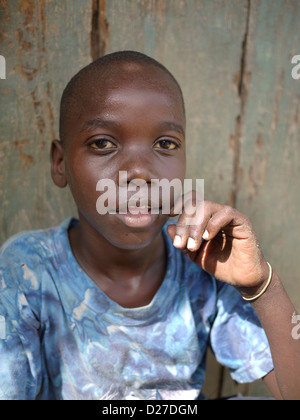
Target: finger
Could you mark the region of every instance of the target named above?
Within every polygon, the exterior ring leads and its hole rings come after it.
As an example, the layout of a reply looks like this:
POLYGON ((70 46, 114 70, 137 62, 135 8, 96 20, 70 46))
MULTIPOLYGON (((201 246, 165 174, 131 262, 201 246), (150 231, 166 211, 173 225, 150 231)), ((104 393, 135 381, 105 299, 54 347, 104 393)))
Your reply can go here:
POLYGON ((180 215, 182 214, 184 210, 185 204, 186 203, 193 200, 193 191, 190 192, 185 194, 184 194, 177 198, 172 208, 171 207, 170 215, 171 217, 180 215))
MULTIPOLYGON (((167 227, 167 232, 169 235, 173 243, 174 243, 174 241, 176 234, 176 225, 172 224, 168 226, 167 227)), ((180 248, 181 251, 185 253, 189 252, 188 251, 188 250, 185 249, 187 248, 181 248, 183 249, 180 248)))
POLYGON ((176 231, 176 226, 175 224, 171 224, 167 226, 167 232, 169 235, 173 243, 175 237, 176 231))
POLYGON ((187 194, 184 198, 184 210, 178 220, 176 228, 176 235, 174 241, 174 246, 183 250, 187 248, 189 250, 194 249, 201 246, 201 234, 199 238, 200 233, 204 215, 204 202, 202 198, 196 190, 191 194, 187 194))
POLYGON ((212 216, 209 220, 206 226, 205 230, 203 234, 203 239, 207 241, 214 239, 218 235, 220 231, 224 231, 228 235, 233 236, 235 227, 236 228, 246 222, 245 221, 240 213, 239 213, 234 209, 228 206, 223 206, 220 210, 212 214, 212 216))
POLYGON ((189 225, 187 219, 188 215, 194 214, 195 210, 192 205, 193 201, 193 192, 191 192, 186 194, 179 197, 175 203, 173 208, 171 211, 171 215, 180 215, 178 219, 177 223, 175 227, 175 232, 171 230, 173 234, 174 232, 173 245, 177 248, 184 250, 186 247, 186 245, 189 234, 189 225))
POLYGON ((201 201, 203 202, 199 203, 194 207, 194 200, 189 200, 191 201, 185 203, 184 211, 178 220, 176 228, 176 232, 174 240, 174 246, 182 250, 186 248, 190 251, 194 252, 198 250, 202 243, 202 237, 205 228, 209 220, 214 209, 212 208, 217 205, 214 203, 201 201))
POLYGON ((185 217, 184 212, 179 218, 176 225, 175 229, 175 233, 173 241, 174 248, 175 247, 182 250, 186 248, 187 241, 189 237, 189 227, 186 223, 185 218, 186 220, 186 216, 185 217))
POLYGON ((201 246, 203 241, 207 236, 207 227, 212 217, 219 211, 224 207, 219 204, 208 201, 202 202, 202 207, 199 212, 195 219, 198 223, 193 223, 190 227, 189 236, 187 244, 188 249, 193 252, 197 251, 201 246))
POLYGON ((208 221, 211 216, 209 208, 208 208, 203 201, 197 208, 196 212, 195 212, 191 218, 189 215, 185 214, 185 222, 189 227, 188 237, 186 247, 187 245, 188 250, 193 252, 197 251, 200 247, 202 243, 202 236, 204 231, 204 227, 208 221))

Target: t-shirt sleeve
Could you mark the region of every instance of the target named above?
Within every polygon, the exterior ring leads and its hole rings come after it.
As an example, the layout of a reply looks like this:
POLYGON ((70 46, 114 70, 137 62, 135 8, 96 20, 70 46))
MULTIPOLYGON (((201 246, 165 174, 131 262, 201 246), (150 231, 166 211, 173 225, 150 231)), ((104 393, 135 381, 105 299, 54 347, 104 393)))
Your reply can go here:
POLYGON ((244 301, 238 291, 231 286, 224 284, 220 284, 217 299, 217 314, 213 323, 211 331, 210 340, 211 347, 219 363, 229 368, 232 378, 239 383, 249 383, 264 377, 273 370, 273 362, 267 338, 265 333, 255 312, 250 303, 244 301))
POLYGON ((36 300, 38 283, 35 271, 38 266, 34 257, 30 256, 28 239, 21 235, 8 241, 0 251, 0 400, 31 400, 36 399, 41 385, 41 368, 40 345, 40 324, 38 317, 29 302, 36 300))

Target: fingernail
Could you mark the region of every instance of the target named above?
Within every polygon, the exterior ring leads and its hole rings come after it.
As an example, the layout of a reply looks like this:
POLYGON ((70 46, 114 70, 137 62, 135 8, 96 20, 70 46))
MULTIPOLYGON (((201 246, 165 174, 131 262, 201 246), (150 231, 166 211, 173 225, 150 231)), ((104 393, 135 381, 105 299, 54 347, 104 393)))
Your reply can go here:
POLYGON ((182 241, 180 236, 176 235, 174 239, 173 244, 175 247, 180 247, 181 245, 181 243, 182 241))
POLYGON ((206 230, 203 235, 203 239, 206 240, 210 239, 209 238, 209 232, 206 230))
POLYGON ((193 238, 189 238, 188 240, 187 247, 188 249, 192 250, 196 248, 196 242, 193 238))

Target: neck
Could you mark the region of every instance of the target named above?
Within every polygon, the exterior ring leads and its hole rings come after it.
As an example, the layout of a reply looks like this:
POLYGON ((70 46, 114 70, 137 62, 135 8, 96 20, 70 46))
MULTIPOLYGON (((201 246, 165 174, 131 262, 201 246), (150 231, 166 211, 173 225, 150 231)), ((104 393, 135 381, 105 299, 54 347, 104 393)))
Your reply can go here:
POLYGON ((142 248, 132 249, 126 249, 118 248, 112 244, 89 224, 84 218, 80 216, 80 225, 73 228, 69 231, 69 237, 72 249, 75 256, 79 263, 90 277, 104 276, 108 278, 112 281, 120 281, 120 277, 124 281, 139 277, 143 278, 146 273, 155 266, 165 266, 165 246, 163 236, 161 232, 158 235, 150 244, 142 248))

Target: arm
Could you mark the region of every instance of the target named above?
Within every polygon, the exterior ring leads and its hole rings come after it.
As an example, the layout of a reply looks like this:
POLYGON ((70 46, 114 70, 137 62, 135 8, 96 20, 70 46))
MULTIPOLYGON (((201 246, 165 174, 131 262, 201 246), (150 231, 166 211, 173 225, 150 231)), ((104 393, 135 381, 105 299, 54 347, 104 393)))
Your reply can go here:
POLYGON ((300 400, 300 341, 293 337, 292 331, 295 326, 292 322, 292 317, 296 312, 294 307, 286 293, 280 280, 277 274, 274 272, 271 284, 265 293, 258 299, 252 303, 257 314, 267 335, 271 350, 274 364, 274 370, 273 379, 266 377, 265 382, 275 396, 280 399, 275 389, 275 395, 274 392, 274 379, 276 379, 276 384, 283 399, 296 400, 300 400))
MULTIPOLYGON (((35 281, 32 288, 28 268, 24 271, 25 266, 24 261, 28 260, 26 252, 25 240, 15 240, 11 241, 0 250, 0 309, 1 323, 0 346, 0 400, 34 400, 38 394, 42 383, 41 374, 40 338, 39 336, 40 324, 27 298, 29 296, 32 301, 37 293, 35 281)), ((38 266, 38 261, 36 259, 32 261, 32 265, 36 270, 38 266)))
POLYGON ((13 323, 1 303, 0 298, 0 313, 2 317, 2 334, 0 340, 0 400, 34 400, 38 394, 41 385, 40 374, 41 367, 39 338, 38 333, 32 326, 26 325, 24 321, 14 320, 13 323))
MULTIPOLYGON (((191 209, 181 215, 176 226, 171 224, 168 228, 168 232, 175 246, 187 254, 189 258, 216 278, 237 288, 244 297, 249 298, 257 296, 264 288, 269 277, 269 267, 264 257, 249 219, 237 211, 227 206, 205 201, 200 204, 203 208, 203 217, 192 225, 187 224, 188 217, 186 213, 191 214, 191 209)), ((266 376, 265 381, 277 398, 300 400, 300 340, 295 340, 292 335, 292 331, 295 326, 292 322, 292 317, 295 312, 295 308, 286 293, 278 276, 274 272, 271 283, 263 295, 251 303, 259 318, 268 338, 274 363, 274 372, 266 376)))

